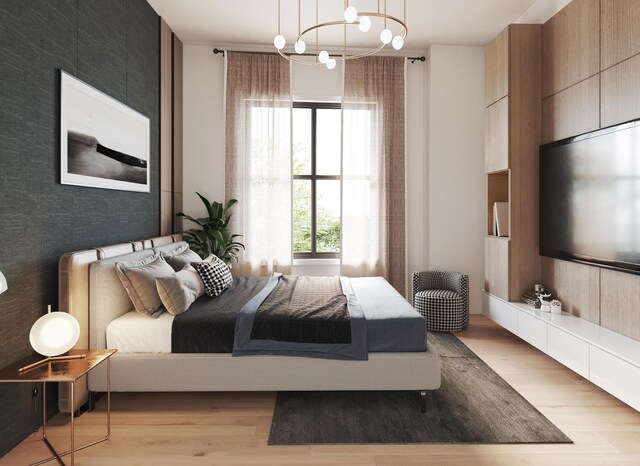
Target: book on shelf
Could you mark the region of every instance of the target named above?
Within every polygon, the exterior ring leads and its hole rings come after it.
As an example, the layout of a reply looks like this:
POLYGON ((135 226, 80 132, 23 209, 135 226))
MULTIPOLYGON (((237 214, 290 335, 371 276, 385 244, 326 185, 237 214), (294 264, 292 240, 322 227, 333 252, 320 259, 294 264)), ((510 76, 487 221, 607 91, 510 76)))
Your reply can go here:
POLYGON ((509 202, 494 202, 493 206, 494 226, 494 233, 496 236, 509 237, 509 202))

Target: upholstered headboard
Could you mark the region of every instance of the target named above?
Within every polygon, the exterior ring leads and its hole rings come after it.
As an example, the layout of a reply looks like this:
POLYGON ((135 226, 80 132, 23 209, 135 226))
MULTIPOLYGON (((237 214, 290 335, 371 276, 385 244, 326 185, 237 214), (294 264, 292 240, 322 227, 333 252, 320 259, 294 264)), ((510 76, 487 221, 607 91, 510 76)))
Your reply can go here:
MULTIPOLYGON (((59 295, 58 310, 71 313, 78 320, 81 330, 80 337, 75 348, 105 348, 105 330, 109 317, 116 314, 109 310, 103 319, 101 312, 105 309, 111 309, 110 304, 118 303, 113 307, 119 310, 127 308, 126 312, 133 308, 126 293, 118 279, 119 289, 109 280, 108 266, 109 260, 114 267, 116 261, 126 260, 123 255, 134 257, 140 253, 142 258, 152 254, 157 250, 177 248, 181 239, 181 235, 172 235, 72 252, 64 254, 59 260, 59 295), (91 292, 91 270, 96 264, 96 274, 100 275, 99 281, 106 274, 107 283, 111 283, 112 294, 108 298, 102 294, 108 288, 101 286, 96 295, 91 292), (91 318, 92 303, 100 309, 91 318)), ((74 412, 86 402, 88 392, 85 384, 76 384, 74 412)), ((60 384, 59 408, 61 412, 70 412, 67 384, 60 384)), ((112 270, 114 276, 116 270, 112 270)))
POLYGON ((123 261, 135 261, 143 259, 161 251, 169 251, 182 246, 186 242, 175 242, 152 248, 104 259, 91 263, 89 269, 89 347, 93 349, 101 349, 106 348, 106 327, 114 319, 132 310, 133 305, 122 284, 116 272, 116 263, 123 261))

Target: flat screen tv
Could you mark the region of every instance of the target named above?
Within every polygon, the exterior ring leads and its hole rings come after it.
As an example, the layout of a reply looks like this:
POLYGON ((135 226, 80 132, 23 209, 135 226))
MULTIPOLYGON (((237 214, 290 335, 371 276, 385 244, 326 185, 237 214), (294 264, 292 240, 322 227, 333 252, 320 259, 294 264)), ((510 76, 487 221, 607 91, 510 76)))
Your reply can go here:
POLYGON ((540 146, 539 222, 540 254, 544 256, 586 263, 628 272, 640 274, 640 119, 540 146))

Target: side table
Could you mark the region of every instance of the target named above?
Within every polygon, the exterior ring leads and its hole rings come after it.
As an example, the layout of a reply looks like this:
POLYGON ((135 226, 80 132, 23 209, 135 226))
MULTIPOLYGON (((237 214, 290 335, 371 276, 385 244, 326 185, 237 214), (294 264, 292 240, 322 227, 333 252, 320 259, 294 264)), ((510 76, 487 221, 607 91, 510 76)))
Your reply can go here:
POLYGON ((32 383, 37 382, 42 382, 43 404, 43 420, 42 439, 53 455, 30 466, 36 466, 57 459, 59 463, 64 465, 63 456, 70 455, 72 466, 75 460, 75 452, 107 440, 110 436, 110 357, 118 350, 108 349, 99 350, 77 349, 70 350, 68 355, 85 355, 82 358, 48 362, 23 372, 19 372, 19 368, 27 366, 43 358, 39 355, 32 355, 0 371, 0 382, 32 383), (107 412, 106 433, 105 437, 75 448, 74 412, 71 410, 71 446, 69 450, 59 454, 48 440, 46 430, 46 384, 50 382, 70 382, 70 402, 73 407, 73 401, 74 383, 106 359, 107 365, 107 412))

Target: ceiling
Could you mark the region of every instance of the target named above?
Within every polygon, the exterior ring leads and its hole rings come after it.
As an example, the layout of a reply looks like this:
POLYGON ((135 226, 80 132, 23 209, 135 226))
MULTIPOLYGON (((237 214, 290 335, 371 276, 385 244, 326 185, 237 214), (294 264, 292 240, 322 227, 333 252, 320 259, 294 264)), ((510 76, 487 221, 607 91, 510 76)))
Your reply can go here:
MULTIPOLYGON (((424 51, 432 44, 467 45, 484 45, 507 25, 516 22, 540 23, 545 21, 567 4, 571 0, 407 0, 406 22, 409 30, 404 51, 424 51)), ((273 49, 273 39, 277 32, 277 0, 148 0, 151 5, 185 44, 197 44, 229 48, 256 50, 263 48, 273 49)), ((281 0, 281 32, 290 44, 297 36, 298 0, 281 0)), ((354 47, 370 47, 379 41, 377 34, 383 28, 375 23, 369 33, 362 33, 352 26, 348 31, 348 43, 354 47)), ((319 0, 319 22, 341 19, 345 0, 319 0)), ((301 28, 305 29, 315 23, 315 0, 301 0, 301 28)), ((342 42, 342 27, 333 27, 321 30, 320 41, 324 44, 339 46, 342 42)), ((350 0, 349 4, 354 6, 360 11, 377 11, 378 0, 350 0)), ((388 13, 403 19, 403 0, 386 0, 388 13)), ((314 43, 312 35, 306 39, 307 44, 314 43)), ((381 10, 386 1, 380 0, 381 10)))

